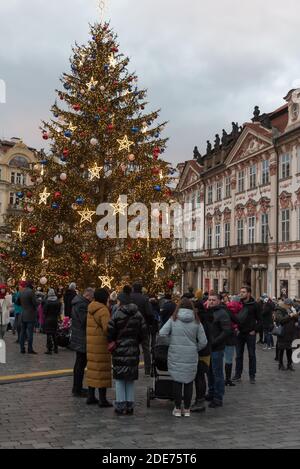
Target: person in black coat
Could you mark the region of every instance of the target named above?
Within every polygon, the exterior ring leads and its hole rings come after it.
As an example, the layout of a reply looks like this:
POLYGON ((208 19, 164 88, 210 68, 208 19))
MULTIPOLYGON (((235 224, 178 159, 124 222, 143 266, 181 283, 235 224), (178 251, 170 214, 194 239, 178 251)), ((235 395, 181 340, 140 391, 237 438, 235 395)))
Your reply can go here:
POLYGON ((43 310, 45 319, 45 323, 44 328, 47 335, 47 350, 44 354, 52 354, 53 347, 55 353, 58 353, 57 336, 58 321, 61 313, 61 304, 55 294, 55 290, 50 288, 46 299, 43 305, 43 310))
POLYGON ((113 375, 116 385, 116 391, 115 412, 119 415, 127 414, 132 416, 134 405, 134 381, 138 379, 138 375, 140 351, 139 346, 148 335, 147 327, 144 319, 137 306, 133 303, 130 294, 132 289, 128 286, 125 286, 122 293, 118 297, 120 305, 114 316, 110 321, 108 327, 108 343, 115 342, 116 348, 112 353, 113 375))
POLYGON ((294 310, 292 310, 292 305, 293 303, 291 299, 285 299, 284 302, 277 306, 274 313, 275 317, 275 322, 283 327, 283 332, 282 336, 279 336, 277 342, 279 353, 279 370, 286 370, 286 369, 283 363, 284 350, 286 351, 287 359, 287 369, 293 371, 294 371, 292 360, 292 343, 295 338, 297 333, 296 324, 298 320, 298 313, 294 310))
POLYGON ((264 335, 265 348, 262 350, 271 349, 274 345, 273 337, 271 333, 273 326, 273 314, 275 306, 273 302, 268 297, 263 300, 263 304, 261 312, 262 316, 262 323, 264 335))
POLYGON ((172 298, 171 294, 165 294, 164 299, 165 297, 165 300, 160 310, 161 326, 162 327, 169 319, 173 314, 176 308, 176 304, 173 300, 172 302, 172 298))
POLYGON ((76 295, 77 295, 76 289, 76 285, 73 281, 69 286, 64 295, 64 315, 70 317, 71 317, 72 309, 72 302, 76 295))
POLYGON ((143 353, 144 357, 144 361, 145 375, 150 376, 151 365, 150 342, 151 328, 154 322, 154 313, 151 307, 148 297, 142 293, 142 284, 138 282, 133 284, 133 290, 131 294, 131 303, 135 304, 142 315, 146 324, 149 333, 145 337, 142 343, 143 353))

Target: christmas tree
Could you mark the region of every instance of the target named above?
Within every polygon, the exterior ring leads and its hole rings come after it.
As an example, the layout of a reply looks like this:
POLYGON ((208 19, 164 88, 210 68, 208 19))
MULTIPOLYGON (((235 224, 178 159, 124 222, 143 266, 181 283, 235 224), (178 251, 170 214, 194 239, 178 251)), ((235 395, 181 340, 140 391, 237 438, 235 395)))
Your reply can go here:
POLYGON ((138 89, 136 74, 128 72, 129 59, 119 52, 117 37, 110 28, 108 23, 91 26, 91 38, 87 45, 75 45, 71 59, 71 72, 63 74, 61 80, 63 90, 57 90, 58 99, 52 109, 53 117, 50 122, 43 122, 42 139, 50 141, 51 153, 42 157, 30 175, 34 184, 28 191, 18 187, 18 196, 23 208, 21 216, 9 217, 8 222, 12 228, 13 240, 6 252, 2 249, 2 266, 15 280, 24 277, 49 285, 56 285, 75 280, 80 286, 94 285, 114 288, 140 278, 146 286, 153 291, 172 287, 176 274, 169 275, 172 261, 172 237, 163 240, 160 228, 159 237, 153 238, 143 229, 153 215, 159 220, 163 217, 157 209, 151 212, 150 203, 169 202, 173 195, 169 187, 172 167, 160 158, 166 147, 167 139, 161 136, 166 123, 155 124, 159 111, 146 113, 146 91, 138 89), (128 216, 128 222, 135 220, 138 233, 137 239, 110 235, 110 231, 101 231, 99 223, 104 215, 97 207, 105 202, 109 204, 117 221, 117 234, 122 226, 121 219, 130 205, 140 201, 148 207, 148 215, 137 212, 128 216), (126 195, 128 199, 124 203, 121 195, 126 195))

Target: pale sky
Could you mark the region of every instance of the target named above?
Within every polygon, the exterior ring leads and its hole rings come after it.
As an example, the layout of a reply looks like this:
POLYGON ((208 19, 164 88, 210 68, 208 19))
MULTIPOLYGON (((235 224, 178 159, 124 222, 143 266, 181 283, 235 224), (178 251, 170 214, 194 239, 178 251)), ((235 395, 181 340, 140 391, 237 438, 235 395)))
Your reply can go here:
MULTIPOLYGON (((284 104, 283 98, 292 87, 299 83, 300 73, 299 32, 300 0, 184 0, 105 0, 108 5, 106 19, 110 19, 114 31, 119 35, 120 51, 129 56, 131 60, 129 68, 136 71, 139 78, 139 86, 148 88, 148 98, 152 110, 162 109, 160 120, 169 120, 165 135, 171 138, 164 157, 175 164, 191 158, 194 146, 198 145, 200 151, 206 149, 206 139, 213 141, 216 133, 221 133, 223 127, 230 132, 232 120, 241 124, 252 117, 254 105, 259 105, 262 112, 268 112, 284 104)), ((99 16, 96 6, 98 0, 0 0, 0 79, 5 81, 7 88, 6 104, 0 104, 0 138, 22 137, 26 143, 39 149, 45 145, 39 130, 40 120, 50 118, 49 110, 55 99, 54 89, 60 86, 58 79, 63 72, 69 72, 69 58, 71 54, 71 46, 77 41, 80 45, 88 40, 89 22, 94 23, 99 16)))

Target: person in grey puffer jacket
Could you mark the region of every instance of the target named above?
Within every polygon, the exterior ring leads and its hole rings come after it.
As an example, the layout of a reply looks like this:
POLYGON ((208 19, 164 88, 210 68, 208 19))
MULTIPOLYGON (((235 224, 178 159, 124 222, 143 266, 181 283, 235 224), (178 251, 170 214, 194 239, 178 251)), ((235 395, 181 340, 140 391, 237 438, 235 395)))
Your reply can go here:
POLYGON ((166 336, 170 335, 170 344, 168 352, 168 370, 174 382, 174 389, 175 407, 173 411, 173 416, 180 417, 182 414, 181 410, 182 398, 182 387, 184 384, 184 405, 183 416, 190 416, 190 408, 193 390, 193 382, 196 376, 198 363, 198 352, 207 345, 207 339, 203 327, 200 322, 194 308, 192 301, 187 298, 182 298, 173 315, 158 333, 162 336, 166 336))

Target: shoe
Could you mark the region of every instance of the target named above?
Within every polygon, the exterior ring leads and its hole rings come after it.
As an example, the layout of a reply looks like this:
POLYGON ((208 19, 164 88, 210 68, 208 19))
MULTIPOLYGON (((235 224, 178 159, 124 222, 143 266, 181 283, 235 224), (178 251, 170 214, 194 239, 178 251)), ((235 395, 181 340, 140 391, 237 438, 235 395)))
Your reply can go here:
POLYGON ((193 412, 201 412, 206 410, 205 403, 204 405, 205 400, 196 400, 192 406, 191 407, 190 411, 193 412))
POLYGON ((25 354, 26 353, 25 349, 23 350, 21 350, 20 353, 25 354))
POLYGON ((207 395, 205 396, 205 400, 209 402, 213 401, 213 396, 207 395))
POLYGON ((273 346, 270 348, 275 349, 276 349, 276 346, 273 346))
POLYGON ((185 417, 190 417, 190 409, 183 409, 182 412, 182 416, 185 417))
POLYGON ((282 371, 286 371, 287 369, 283 364, 279 364, 278 369, 282 371))
POLYGON ((255 377, 250 377, 250 384, 256 384, 256 382, 255 377))
POLYGON ((268 349, 268 348, 269 347, 265 346, 261 349, 264 351, 268 349))
POLYGON ((54 351, 55 354, 58 354, 58 350, 56 348, 54 351))
POLYGON ((33 350, 29 351, 28 350, 28 354, 29 354, 38 355, 36 354, 38 353, 33 350))
POLYGON ((87 392, 83 390, 79 391, 81 392, 72 392, 73 396, 75 397, 86 398, 87 396, 87 392))
POLYGON ((45 352, 45 354, 52 355, 52 351, 49 351, 49 350, 45 352))
POLYGON ((223 405, 222 401, 218 401, 214 400, 208 405, 209 408, 213 408, 222 407, 223 405))
POLYGON ((127 409, 126 412, 127 415, 133 415, 134 413, 134 409, 133 408, 131 409, 127 409))
POLYGON ((95 398, 91 398, 89 396, 86 402, 87 405, 94 405, 99 404, 99 400, 95 398))
POLYGON ((114 411, 117 415, 121 416, 122 415, 126 415, 126 410, 123 410, 115 408, 114 411))
POLYGON ((292 364, 290 364, 287 366, 287 370, 293 371, 294 373, 295 370, 292 364))
POLYGON ((225 382, 225 386, 229 386, 232 387, 236 386, 233 382, 232 380, 226 380, 225 382))
POLYGON ((113 407, 113 403, 112 405, 111 403, 107 401, 101 402, 100 400, 99 405, 99 407, 102 408, 106 408, 113 407))
POLYGON ((182 413, 181 415, 181 409, 178 409, 175 407, 172 413, 173 416, 177 417, 181 417, 182 413))
POLYGON ((268 347, 268 350, 271 350, 272 348, 273 347, 268 347))
POLYGON ((233 382, 241 382, 242 378, 241 380, 241 377, 237 376, 234 376, 232 379, 233 382))

